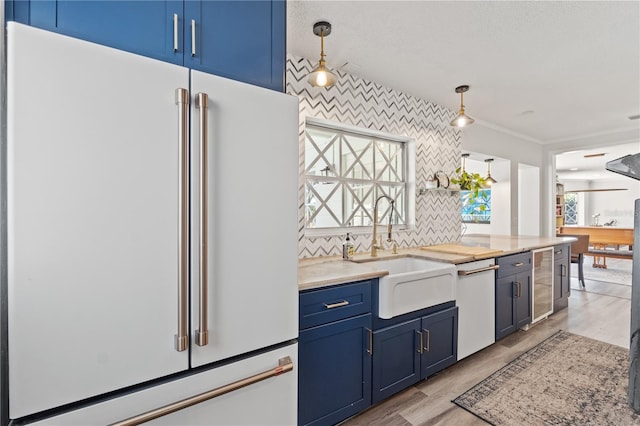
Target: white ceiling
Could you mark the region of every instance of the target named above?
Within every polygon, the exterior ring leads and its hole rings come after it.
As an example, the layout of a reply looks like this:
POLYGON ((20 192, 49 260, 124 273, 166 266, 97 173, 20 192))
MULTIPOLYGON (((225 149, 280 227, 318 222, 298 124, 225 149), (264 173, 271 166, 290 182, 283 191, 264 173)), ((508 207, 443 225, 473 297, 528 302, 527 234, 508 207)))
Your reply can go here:
POLYGON ((290 1, 288 5, 288 53, 315 60, 319 57, 320 39, 311 32, 314 22, 325 20, 332 24, 332 33, 325 40, 328 67, 347 71, 361 77, 456 110, 460 100, 453 88, 463 83, 471 86, 465 97, 466 112, 480 124, 506 129, 543 145, 604 135, 637 135, 640 120, 631 121, 627 117, 640 114, 640 2, 636 1, 494 1, 421 1, 290 1))
POLYGON ((617 159, 630 154, 635 154, 640 152, 640 145, 637 143, 630 143, 621 145, 611 146, 595 149, 579 150, 567 152, 556 156, 556 169, 559 181, 577 180, 581 181, 590 180, 620 179, 622 175, 606 170, 606 163, 612 160, 617 159), (585 158, 584 155, 603 154, 603 156, 589 157, 585 158))

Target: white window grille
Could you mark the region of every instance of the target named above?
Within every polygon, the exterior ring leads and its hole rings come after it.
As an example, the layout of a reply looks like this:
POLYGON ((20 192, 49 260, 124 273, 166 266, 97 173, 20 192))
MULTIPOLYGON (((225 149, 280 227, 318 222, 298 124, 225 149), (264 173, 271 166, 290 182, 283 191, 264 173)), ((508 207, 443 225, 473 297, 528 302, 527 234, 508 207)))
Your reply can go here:
POLYGON ((578 224, 578 204, 577 193, 565 193, 564 197, 565 199, 565 224, 570 225, 574 225, 578 224))
POLYGON ((410 140, 361 129, 312 121, 308 119, 305 128, 305 228, 310 229, 369 227, 373 225, 373 209, 375 200, 384 194, 394 200, 393 208, 386 198, 380 201, 378 207, 378 223, 388 223, 391 214, 393 224, 402 228, 409 224, 409 175, 412 169, 408 164, 409 149, 407 147, 410 140))

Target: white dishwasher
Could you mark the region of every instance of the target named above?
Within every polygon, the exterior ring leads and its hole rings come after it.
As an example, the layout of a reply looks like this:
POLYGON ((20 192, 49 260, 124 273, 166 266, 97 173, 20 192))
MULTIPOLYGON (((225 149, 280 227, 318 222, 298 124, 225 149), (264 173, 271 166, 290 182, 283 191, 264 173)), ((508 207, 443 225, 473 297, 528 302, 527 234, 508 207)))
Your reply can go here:
POLYGON ((495 271, 498 267, 493 258, 457 265, 456 304, 459 308, 458 329, 458 361, 490 345, 495 342, 495 271))

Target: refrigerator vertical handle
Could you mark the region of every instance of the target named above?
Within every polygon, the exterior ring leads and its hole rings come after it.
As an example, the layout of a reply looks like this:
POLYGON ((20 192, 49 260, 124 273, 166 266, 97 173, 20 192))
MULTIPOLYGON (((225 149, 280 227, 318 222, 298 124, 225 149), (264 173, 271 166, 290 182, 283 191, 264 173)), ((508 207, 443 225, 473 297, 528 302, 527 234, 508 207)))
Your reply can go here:
POLYGON ((179 41, 178 36, 178 14, 174 13, 173 16, 173 51, 176 52, 178 51, 178 45, 179 41))
POLYGON ((196 332, 196 342, 198 346, 206 346, 208 342, 208 268, 207 264, 208 256, 208 154, 207 144, 208 138, 208 94, 199 92, 196 96, 196 106, 199 110, 199 193, 199 227, 200 231, 199 240, 199 328, 196 332))
POLYGON ((175 341, 176 351, 185 351, 188 347, 188 241, 188 206, 189 198, 188 175, 189 150, 188 141, 188 117, 189 93, 187 89, 179 88, 176 91, 176 102, 178 106, 179 158, 179 186, 178 190, 179 204, 178 223, 179 221, 178 236, 178 330, 175 341))

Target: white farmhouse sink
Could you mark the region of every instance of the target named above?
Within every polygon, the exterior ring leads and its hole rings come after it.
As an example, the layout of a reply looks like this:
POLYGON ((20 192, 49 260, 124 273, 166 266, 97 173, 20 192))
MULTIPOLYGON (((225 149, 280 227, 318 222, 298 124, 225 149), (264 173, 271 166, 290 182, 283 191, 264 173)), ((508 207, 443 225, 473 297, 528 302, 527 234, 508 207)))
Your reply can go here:
POLYGON ((457 277, 456 265, 422 259, 404 257, 392 259, 373 261, 378 270, 387 270, 390 274, 379 279, 379 310, 378 314, 380 318, 387 319, 403 314, 435 305, 455 299, 455 289, 457 277))

